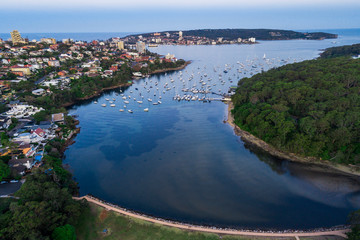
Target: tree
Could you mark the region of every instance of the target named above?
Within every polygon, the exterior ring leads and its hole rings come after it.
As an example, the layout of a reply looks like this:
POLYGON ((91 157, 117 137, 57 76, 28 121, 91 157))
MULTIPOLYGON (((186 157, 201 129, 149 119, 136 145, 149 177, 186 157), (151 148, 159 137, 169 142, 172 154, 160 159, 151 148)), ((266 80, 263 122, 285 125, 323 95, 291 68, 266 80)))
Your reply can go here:
POLYGON ((41 111, 33 115, 34 118, 37 123, 39 123, 41 121, 45 121, 48 115, 47 114, 45 110, 44 110, 42 111, 41 111))
POLYGON ((360 210, 356 210, 358 211, 353 212, 349 215, 349 219, 348 220, 352 226, 352 227, 351 231, 347 233, 348 239, 351 240, 359 240, 360 238, 360 210))
POLYGON ((76 236, 75 229, 72 225, 66 224, 66 225, 59 227, 56 228, 52 234, 52 239, 57 240, 76 240, 76 236))
POLYGON ((9 176, 10 172, 10 170, 7 164, 5 164, 1 159, 0 162, 0 181, 3 181, 1 180, 9 176))

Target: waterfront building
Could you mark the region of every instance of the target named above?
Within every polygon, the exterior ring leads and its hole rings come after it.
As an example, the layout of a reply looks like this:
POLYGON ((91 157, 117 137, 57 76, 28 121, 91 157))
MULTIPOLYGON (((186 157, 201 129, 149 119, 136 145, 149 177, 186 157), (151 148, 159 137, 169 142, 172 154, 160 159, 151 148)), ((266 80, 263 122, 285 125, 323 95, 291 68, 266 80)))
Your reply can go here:
POLYGON ((183 38, 183 32, 181 31, 178 32, 179 38, 178 40, 182 40, 183 38))
POLYGON ((252 37, 248 39, 250 41, 248 42, 255 43, 256 41, 257 40, 253 37, 252 37))
POLYGON ((146 49, 145 47, 145 43, 141 41, 138 41, 136 44, 136 50, 137 50, 139 54, 144 54, 146 49))
POLYGON ((165 59, 174 59, 175 57, 175 55, 173 54, 168 53, 165 57, 165 59))
POLYGON ((25 43, 25 41, 21 36, 19 32, 20 31, 15 30, 10 33, 11 35, 11 37, 13 45, 20 43, 25 43))
POLYGON ((117 46, 119 50, 123 50, 124 48, 124 41, 119 41, 117 44, 117 46))

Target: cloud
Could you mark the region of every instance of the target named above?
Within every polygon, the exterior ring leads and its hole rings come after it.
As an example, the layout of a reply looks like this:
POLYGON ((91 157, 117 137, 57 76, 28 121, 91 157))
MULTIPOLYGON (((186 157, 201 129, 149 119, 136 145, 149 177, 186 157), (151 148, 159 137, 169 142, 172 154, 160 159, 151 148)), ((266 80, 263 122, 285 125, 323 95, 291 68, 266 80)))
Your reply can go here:
POLYGON ((230 8, 236 7, 238 8, 261 7, 275 8, 282 7, 296 7, 317 6, 332 7, 330 6, 353 7, 360 6, 360 1, 356 0, 344 0, 340 1, 336 0, 270 0, 194 0, 137 0, 130 1, 118 0, 103 0, 99 1, 87 0, 55 0, 51 1, 47 0, 14 0, 10 1, 2 2, 2 8, 6 9, 71 9, 75 10, 90 9, 136 9, 181 8, 230 8))

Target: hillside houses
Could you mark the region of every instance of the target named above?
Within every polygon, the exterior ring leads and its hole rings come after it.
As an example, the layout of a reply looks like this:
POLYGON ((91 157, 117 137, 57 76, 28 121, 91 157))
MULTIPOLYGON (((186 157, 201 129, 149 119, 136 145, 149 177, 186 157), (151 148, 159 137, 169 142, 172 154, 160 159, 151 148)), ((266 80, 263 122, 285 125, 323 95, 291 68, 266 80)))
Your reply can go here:
POLYGON ((24 104, 17 104, 10 107, 12 108, 1 115, 3 115, 12 118, 24 118, 29 117, 43 110, 45 110, 44 109, 40 107, 40 108, 30 105, 24 104))

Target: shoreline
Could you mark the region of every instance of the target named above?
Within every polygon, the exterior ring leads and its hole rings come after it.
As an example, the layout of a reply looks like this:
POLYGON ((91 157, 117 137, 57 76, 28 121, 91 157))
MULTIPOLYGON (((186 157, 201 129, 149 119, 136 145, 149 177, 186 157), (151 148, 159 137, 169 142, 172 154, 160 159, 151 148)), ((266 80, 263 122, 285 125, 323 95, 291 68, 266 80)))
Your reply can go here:
MULTIPOLYGON (((93 94, 89 96, 75 100, 75 101, 64 104, 60 106, 65 108, 70 107, 78 103, 79 102, 88 100, 100 95, 106 91, 122 87, 132 86, 132 83, 123 83, 114 86, 103 88, 97 91, 93 94)), ((60 153, 63 159, 63 157, 65 152, 68 147, 75 143, 74 139, 80 131, 80 127, 76 127, 73 132, 73 133, 69 139, 67 139, 63 147, 62 148, 60 153)), ((191 63, 191 61, 186 61, 184 64, 176 68, 169 68, 157 70, 154 71, 149 74, 150 75, 167 72, 174 71, 182 70, 183 69, 191 63)), ((76 118, 76 126, 80 123, 76 118)), ((139 80, 144 78, 143 76, 142 78, 136 79, 134 80, 139 80)))
MULTIPOLYGON (((94 98, 95 97, 99 96, 106 91, 122 87, 127 87, 132 85, 132 83, 123 83, 100 89, 96 91, 91 95, 81 98, 77 99, 72 102, 65 103, 60 106, 66 108, 76 104, 76 103, 94 98)), ((184 64, 178 67, 174 68, 168 68, 156 70, 150 73, 149 74, 149 75, 153 75, 155 74, 168 72, 181 70, 183 69, 191 63, 191 61, 186 61, 184 64)), ((133 80, 137 80, 144 79, 144 77, 136 79, 130 79, 133 80)))
POLYGON ((129 210, 107 202, 97 198, 90 195, 86 195, 81 197, 73 197, 74 200, 85 200, 92 203, 104 208, 109 211, 113 211, 126 216, 161 225, 180 229, 190 231, 204 232, 218 234, 263 237, 304 237, 327 236, 338 236, 346 238, 346 233, 351 230, 347 227, 343 227, 323 228, 306 231, 298 230, 286 230, 280 231, 272 230, 274 231, 254 230, 224 228, 212 226, 204 226, 185 223, 154 217, 143 214, 129 210))
POLYGON ((325 160, 320 160, 314 157, 304 157, 297 155, 293 153, 289 153, 279 150, 248 132, 242 129, 234 123, 234 118, 231 112, 234 106, 231 100, 228 104, 228 117, 226 121, 234 130, 234 133, 238 136, 240 136, 241 140, 258 148, 262 150, 275 157, 292 162, 296 162, 306 164, 313 164, 324 167, 330 168, 331 170, 335 170, 345 175, 359 177, 360 175, 360 171, 357 171, 350 166, 338 164, 335 164, 325 160))

